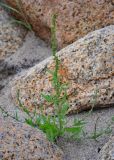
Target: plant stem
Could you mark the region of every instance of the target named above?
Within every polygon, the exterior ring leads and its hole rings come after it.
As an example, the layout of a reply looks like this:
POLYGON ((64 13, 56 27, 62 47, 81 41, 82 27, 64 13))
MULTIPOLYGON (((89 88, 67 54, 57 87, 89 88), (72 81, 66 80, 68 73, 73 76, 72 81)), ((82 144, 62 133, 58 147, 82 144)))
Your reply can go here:
POLYGON ((56 21, 57 15, 53 15, 52 20, 51 35, 52 35, 51 40, 52 54, 54 56, 55 66, 54 73, 54 77, 52 78, 56 79, 56 81, 54 85, 55 92, 57 101, 57 112, 59 124, 59 129, 61 133, 62 127, 62 123, 60 113, 61 113, 60 98, 60 84, 58 72, 59 70, 59 60, 57 54, 56 56, 57 51, 57 47, 56 32, 56 21))
POLYGON ((8 117, 10 117, 15 120, 19 122, 23 123, 25 122, 21 122, 23 121, 17 119, 16 117, 11 115, 12 114, 7 113, 9 112, 5 110, 0 106, 0 109, 2 112, 3 113, 8 117))

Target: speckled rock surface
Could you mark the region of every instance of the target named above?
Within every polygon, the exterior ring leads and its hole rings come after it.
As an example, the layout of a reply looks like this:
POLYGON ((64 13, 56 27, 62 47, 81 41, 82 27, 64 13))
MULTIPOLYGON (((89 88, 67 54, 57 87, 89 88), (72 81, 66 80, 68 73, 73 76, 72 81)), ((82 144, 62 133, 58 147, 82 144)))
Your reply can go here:
POLYGON ((49 142, 46 138, 42 132, 29 126, 28 125, 19 123, 12 120, 5 120, 1 118, 0 119, 0 159, 3 160, 62 160, 63 153, 62 152, 57 146, 49 142))
MULTIPOLYGON (((59 58, 62 63, 59 72, 61 76, 61 81, 69 83, 69 88, 67 92, 70 105, 69 113, 73 113, 87 109, 92 107, 94 100, 95 102, 95 107, 109 107, 114 106, 114 26, 109 26, 102 29, 92 32, 83 38, 77 41, 63 49, 58 53, 59 58)), ((44 112, 49 113, 53 112, 53 108, 52 104, 47 104, 41 97, 41 92, 44 92, 48 94, 52 93, 53 89, 51 85, 51 77, 47 71, 47 69, 53 69, 54 64, 51 56, 39 64, 30 69, 26 72, 23 72, 21 76, 16 78, 12 84, 12 91, 11 89, 13 99, 16 104, 18 104, 17 99, 17 90, 20 89, 20 98, 22 102, 28 109, 32 111, 36 108, 38 113, 42 103, 44 106, 44 112)))
POLYGON ((8 15, 7 12, 0 7, 0 90, 4 87, 9 80, 5 80, 8 78, 11 78, 14 74, 19 73, 22 69, 26 69, 32 66, 33 66, 46 58, 51 54, 50 48, 46 43, 36 36, 35 36, 34 32, 28 32, 23 26, 15 24, 11 24, 12 19, 11 16, 8 15))
POLYGON ((21 29, 20 27, 13 24, 11 24, 11 20, 4 10, 0 7, 0 61, 4 60, 7 57, 15 53, 22 44, 23 42, 23 40, 26 34, 26 29, 25 31, 22 27, 21 29))
MULTIPOLYGON (((25 1, 27 0, 21 0, 22 3, 21 8, 28 18, 29 21, 32 25, 35 32, 42 38, 48 41, 50 40, 51 15, 52 16, 55 12, 58 16, 57 25, 57 35, 59 49, 64 47, 85 35, 91 31, 102 28, 103 27, 112 24, 114 24, 114 4, 113 0, 56 0, 31 0, 25 1)), ((16 7, 16 1, 8 0, 6 0, 8 4, 9 4, 14 7, 16 7)))
POLYGON ((109 141, 105 144, 100 153, 99 160, 114 160, 114 136, 112 137, 111 137, 109 141))

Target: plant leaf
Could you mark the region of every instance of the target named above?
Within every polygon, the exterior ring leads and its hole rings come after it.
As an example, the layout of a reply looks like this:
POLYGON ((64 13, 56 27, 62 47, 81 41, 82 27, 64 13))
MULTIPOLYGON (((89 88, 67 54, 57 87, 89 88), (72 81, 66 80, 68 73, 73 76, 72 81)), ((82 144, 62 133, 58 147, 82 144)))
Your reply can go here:
POLYGON ((10 22, 12 23, 16 23, 20 25, 22 25, 29 30, 33 30, 32 29, 31 25, 22 21, 15 19, 14 19, 10 22))
POLYGON ((65 128, 65 132, 66 131, 70 133, 74 133, 73 134, 75 133, 77 134, 81 133, 82 130, 81 127, 68 127, 70 128, 65 128))
POLYGON ((35 127, 35 126, 31 118, 27 118, 29 119, 25 119, 25 122, 30 125, 30 126, 35 127))
POLYGON ((62 115, 66 115, 68 111, 69 105, 68 103, 64 103, 62 107, 61 112, 62 115))
POLYGON ((1 3, 0 1, 0 6, 1 6, 12 11, 17 13, 20 14, 20 12, 16 9, 4 3, 1 3))
POLYGON ((44 99, 49 102, 53 102, 53 96, 44 94, 43 93, 41 94, 44 99))

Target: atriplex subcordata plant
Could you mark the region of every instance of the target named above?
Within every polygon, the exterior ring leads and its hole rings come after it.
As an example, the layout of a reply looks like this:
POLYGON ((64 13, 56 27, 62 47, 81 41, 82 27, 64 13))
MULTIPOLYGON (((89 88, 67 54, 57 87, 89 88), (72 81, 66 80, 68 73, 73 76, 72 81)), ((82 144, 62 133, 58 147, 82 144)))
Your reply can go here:
POLYGON ((14 23, 24 26, 26 29, 31 30, 32 30, 32 26, 30 24, 27 19, 26 14, 23 14, 23 12, 21 0, 15 0, 17 9, 14 8, 10 6, 5 3, 0 2, 0 6, 6 9, 7 10, 13 12, 11 13, 16 13, 18 16, 22 18, 22 20, 14 19, 10 22, 13 23, 14 23))
POLYGON ((56 16, 55 14, 52 18, 52 23, 51 32, 52 38, 51 36, 52 55, 54 59, 55 66, 53 70, 49 70, 48 72, 52 75, 52 78, 51 83, 54 90, 54 92, 53 94, 49 94, 41 93, 41 96, 48 102, 52 104, 53 104, 54 110, 54 115, 46 115, 41 112, 41 114, 37 115, 35 110, 34 112, 35 113, 31 116, 30 112, 25 108, 28 108, 24 106, 19 98, 19 90, 18 92, 18 96, 17 96, 20 107, 25 111, 28 116, 25 121, 26 121, 26 123, 34 127, 36 127, 42 130, 47 136, 50 141, 55 141, 58 137, 63 136, 66 132, 70 133, 73 137, 77 138, 81 138, 80 137, 83 131, 84 122, 80 120, 75 120, 73 126, 71 127, 67 127, 67 122, 66 115, 68 112, 69 106, 67 94, 67 84, 63 84, 60 79, 61 79, 61 76, 59 74, 60 62, 56 53, 57 53, 57 49, 56 32, 56 16))

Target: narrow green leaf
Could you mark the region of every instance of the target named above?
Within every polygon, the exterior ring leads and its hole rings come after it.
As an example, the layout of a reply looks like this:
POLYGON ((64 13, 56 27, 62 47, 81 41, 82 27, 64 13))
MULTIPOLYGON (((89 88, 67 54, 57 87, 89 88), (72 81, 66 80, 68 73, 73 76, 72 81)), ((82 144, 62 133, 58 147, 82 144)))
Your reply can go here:
POLYGON ((17 111, 16 111, 15 116, 15 118, 18 122, 19 119, 17 111))
POLYGON ((0 2, 0 6, 1 6, 12 11, 17 13, 20 14, 20 13, 17 9, 13 8, 10 6, 4 3, 0 2))
POLYGON ((112 121, 114 121, 114 115, 112 118, 112 121))
POLYGON ((35 127, 34 123, 33 123, 32 119, 28 118, 29 119, 25 119, 25 122, 30 125, 30 126, 35 127))
POLYGON ((23 21, 15 19, 14 18, 11 22, 11 23, 15 23, 21 25, 22 25, 29 30, 33 30, 32 29, 31 25, 26 23, 23 21))
POLYGON ((69 105, 68 103, 64 103, 62 107, 61 112, 62 115, 66 115, 68 111, 69 105))
POLYGON ((53 96, 44 94, 43 93, 41 94, 44 99, 49 102, 53 102, 53 96))
POLYGON ((74 134, 74 133, 76 134, 79 133, 77 134, 81 133, 82 130, 81 127, 68 127, 70 128, 65 128, 66 131, 74 134))

